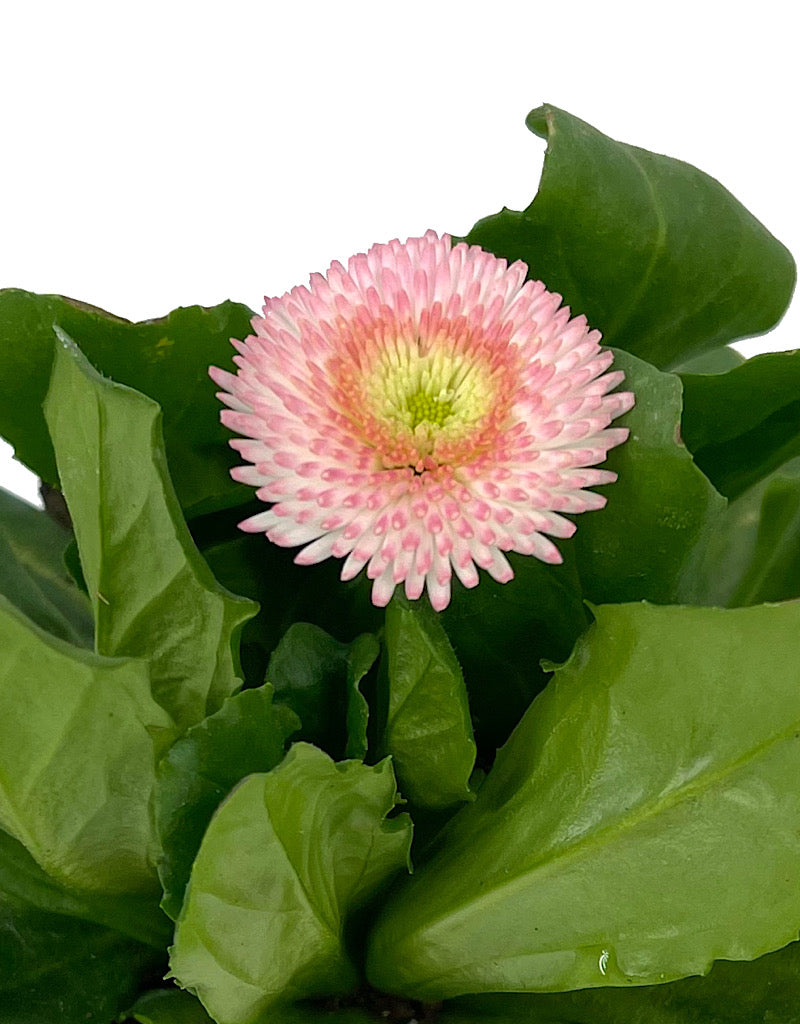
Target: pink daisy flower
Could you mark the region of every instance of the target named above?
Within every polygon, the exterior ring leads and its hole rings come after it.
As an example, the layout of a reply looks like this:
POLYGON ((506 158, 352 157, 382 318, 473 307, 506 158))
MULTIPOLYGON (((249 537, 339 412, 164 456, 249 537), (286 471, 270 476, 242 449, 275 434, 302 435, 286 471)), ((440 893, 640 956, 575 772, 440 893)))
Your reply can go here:
POLYGON ((381 244, 311 277, 309 287, 297 287, 280 298, 266 299, 263 316, 252 319, 255 334, 235 344, 237 374, 213 367, 210 376, 222 388, 223 424, 244 437, 230 442, 248 464, 233 470, 234 479, 258 488, 257 496, 271 507, 240 524, 245 531, 260 532, 282 547, 304 546, 294 561, 307 566, 332 556, 345 559, 341 579, 351 579, 366 567, 375 605, 385 606, 400 583, 411 600, 427 589, 432 606, 439 611, 449 604, 453 572, 466 588, 478 584, 478 566, 502 583, 514 576, 504 552, 519 552, 556 565, 563 559, 550 538, 570 538, 576 525, 562 515, 602 508, 606 499, 586 488, 614 481, 616 474, 596 467, 629 431, 608 426, 634 404, 631 392, 610 393, 623 379, 623 372, 608 372, 613 353, 600 349, 600 332, 590 329, 539 282, 526 281, 527 265, 508 263, 480 249, 428 232, 424 237, 381 244))

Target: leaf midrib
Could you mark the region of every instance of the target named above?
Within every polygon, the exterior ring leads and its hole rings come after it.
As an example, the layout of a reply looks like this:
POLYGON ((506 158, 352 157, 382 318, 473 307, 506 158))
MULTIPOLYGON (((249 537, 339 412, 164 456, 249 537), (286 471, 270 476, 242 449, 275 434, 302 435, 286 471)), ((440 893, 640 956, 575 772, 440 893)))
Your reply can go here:
POLYGON ((629 832, 660 814, 667 812, 685 800, 690 800, 705 793, 762 755, 774 745, 789 739, 800 731, 800 717, 784 729, 768 738, 719 770, 699 775, 656 799, 645 803, 627 820, 618 818, 604 827, 590 831, 565 846, 553 856, 541 859, 528 866, 519 874, 482 893, 477 899, 465 900, 454 910, 450 910, 426 925, 426 931, 464 915, 473 913, 484 904, 507 898, 510 891, 531 885, 531 876, 562 866, 564 862, 576 859, 592 846, 601 846, 608 835, 614 832, 614 838, 629 832))

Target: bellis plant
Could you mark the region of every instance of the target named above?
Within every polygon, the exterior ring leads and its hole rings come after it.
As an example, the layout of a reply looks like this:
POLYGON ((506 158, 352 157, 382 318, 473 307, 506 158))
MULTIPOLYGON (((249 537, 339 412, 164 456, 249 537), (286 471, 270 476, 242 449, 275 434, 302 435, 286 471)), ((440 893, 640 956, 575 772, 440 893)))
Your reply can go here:
POLYGON ((63 297, 0 290, 0 431, 43 482, 44 511, 0 491, 0 1024, 368 1024, 373 1021, 484 1024, 796 1024, 800 998, 800 353, 782 351, 744 360, 728 343, 770 330, 788 306, 796 274, 790 253, 718 183, 692 166, 620 143, 549 105, 531 112, 527 125, 549 142, 541 185, 530 206, 481 219, 464 239, 436 233, 377 245, 265 304, 262 316, 233 301, 135 324, 63 297))

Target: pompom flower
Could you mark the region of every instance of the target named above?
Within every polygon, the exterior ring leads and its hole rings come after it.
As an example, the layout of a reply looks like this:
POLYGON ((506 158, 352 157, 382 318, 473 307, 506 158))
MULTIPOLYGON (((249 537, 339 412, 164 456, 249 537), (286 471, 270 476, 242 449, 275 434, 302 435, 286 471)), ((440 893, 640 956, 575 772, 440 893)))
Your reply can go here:
POLYGON ((441 611, 450 601, 452 573, 468 588, 478 584, 478 566, 502 583, 514 576, 504 552, 519 552, 555 564, 563 559, 549 537, 570 538, 576 525, 563 515, 601 508, 606 499, 586 488, 614 481, 616 474, 596 467, 629 432, 609 424, 634 404, 631 392, 610 393, 623 379, 623 372, 607 372, 613 355, 599 347, 600 337, 540 282, 526 281, 527 267, 521 261, 511 265, 480 249, 429 232, 423 237, 377 245, 330 269, 280 298, 266 300, 263 316, 253 318, 254 335, 234 343, 238 373, 210 369, 224 403, 223 423, 244 437, 230 442, 248 464, 232 470, 235 479, 258 488, 257 496, 271 507, 240 524, 245 531, 263 531, 273 543, 288 547, 304 545, 294 560, 307 566, 332 556, 345 559, 340 577, 350 580, 366 567, 375 605, 385 606, 400 583, 411 600, 427 589, 433 607, 441 611))

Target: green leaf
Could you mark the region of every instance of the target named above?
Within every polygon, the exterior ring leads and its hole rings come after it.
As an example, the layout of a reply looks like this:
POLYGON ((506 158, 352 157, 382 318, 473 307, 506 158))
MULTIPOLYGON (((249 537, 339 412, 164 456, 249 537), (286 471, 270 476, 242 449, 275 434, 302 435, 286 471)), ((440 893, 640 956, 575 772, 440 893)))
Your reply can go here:
POLYGON ((776 324, 789 303, 796 275, 791 254, 717 181, 688 164, 615 141, 570 114, 548 105, 532 110, 527 119, 529 129, 549 142, 540 187, 532 203, 522 212, 504 210, 477 223, 465 239, 511 261, 521 259, 528 265, 531 278, 542 280, 551 291, 560 292, 575 314, 585 314, 592 326, 602 331, 607 344, 622 348, 666 369, 702 352, 738 338, 763 333, 776 324))
POLYGON ((222 589, 193 545, 169 479, 161 440, 159 407, 147 397, 99 376, 64 332, 60 332, 51 381, 45 402, 45 414, 56 450, 63 490, 72 516, 83 569, 94 612, 96 651, 107 656, 147 657, 155 698, 181 726, 192 725, 214 711, 240 685, 234 653, 241 624, 255 612, 253 604, 222 589))
POLYGON ((349 992, 358 979, 347 953, 344 941, 345 920, 407 863, 412 828, 406 814, 385 822, 396 801, 394 774, 388 759, 371 768, 350 760, 337 765, 315 747, 297 743, 279 766, 266 775, 251 775, 223 802, 206 832, 194 867, 171 953, 172 973, 181 985, 196 993, 218 1024, 263 1024, 272 1019, 270 1007, 308 997, 349 992))
POLYGON ((447 1004, 439 1019, 441 1024, 585 1024, 768 1024, 800 1024, 798 993, 800 989, 800 945, 795 944, 751 962, 717 961, 707 977, 686 979, 671 984, 628 988, 587 989, 575 992, 535 995, 493 995, 461 998, 447 1004))
MULTIPOLYGON (((362 574, 353 580, 342 582, 339 577, 341 566, 337 559, 329 559, 312 566, 298 566, 293 560, 296 552, 271 543, 263 535, 243 534, 236 524, 248 516, 264 509, 263 503, 255 502, 234 515, 230 511, 196 519, 190 524, 195 541, 217 580, 231 591, 259 602, 259 613, 245 625, 241 635, 241 663, 246 683, 251 686, 261 685, 267 676, 270 658, 288 630, 295 623, 313 624, 334 637, 348 639, 366 633, 376 634, 383 626, 383 610, 371 603, 371 582, 362 574)), ((337 748, 330 752, 340 757, 345 750, 342 734, 338 729, 337 748)))
POLYGON ((199 1001, 189 993, 175 988, 153 990, 142 995, 130 1010, 126 1019, 134 1019, 142 1024, 214 1024, 199 1001))
POLYGON ((21 611, 45 630, 71 643, 89 647, 93 646, 93 624, 91 610, 84 594, 76 587, 64 565, 64 551, 70 540, 70 534, 45 513, 0 488, 0 591, 21 611))
POLYGON ((375 662, 380 652, 380 644, 373 634, 362 634, 353 641, 348 650, 346 665, 347 709, 346 715, 347 743, 344 756, 349 759, 364 760, 367 754, 368 746, 367 734, 369 719, 369 705, 360 688, 360 684, 375 662))
POLYGON ((63 886, 91 893, 153 893, 158 889, 154 865, 158 849, 149 808, 155 780, 155 761, 171 738, 172 721, 151 697, 146 662, 104 658, 45 634, 0 596, 0 648, 4 654, 0 667, 0 825, 18 839, 47 873, 63 886))
POLYGON ((660 603, 693 602, 704 584, 699 559, 722 522, 726 503, 694 463, 692 456, 680 440, 681 380, 675 375, 661 372, 625 352, 615 352, 615 367, 626 372, 625 386, 634 390, 637 405, 616 423, 631 429, 629 439, 611 452, 603 467, 618 473, 618 480, 606 487, 607 504, 604 509, 577 516, 576 546, 578 566, 586 598, 598 603, 646 600, 660 603))
POLYGON ((392 757, 400 788, 405 798, 418 807, 440 810, 472 798, 469 782, 476 755, 466 690, 460 667, 441 622, 427 600, 410 602, 404 595, 395 595, 386 610, 385 636, 386 650, 386 713, 381 747, 392 757))
POLYGON ((738 607, 800 598, 800 457, 788 463, 731 502, 716 534, 704 555, 702 570, 705 587, 699 598, 702 604, 738 607))
POLYGON ((710 351, 689 359, 673 369, 673 372, 679 372, 683 374, 722 374, 745 362, 745 358, 735 349, 729 346, 724 346, 710 351))
POLYGON ((776 602, 800 597, 800 460, 795 460, 771 477, 762 500, 753 557, 730 602, 734 607, 769 602, 776 602))
POLYGON ((736 497, 790 459, 800 455, 800 351, 771 353, 755 357, 724 373, 681 373, 684 389, 683 438, 695 457, 696 462, 722 493, 731 498, 736 497))
POLYGON ((363 634, 350 644, 341 643, 318 627, 308 623, 296 623, 288 629, 270 658, 266 676, 275 688, 276 703, 284 704, 298 715, 302 723, 299 738, 322 748, 334 757, 351 756, 362 758, 366 753, 366 729, 369 711, 366 702, 359 689, 359 684, 377 658, 379 651, 378 640, 372 634, 363 634))
POLYGON ((219 711, 192 728, 172 746, 159 766, 156 793, 156 820, 163 853, 158 867, 164 893, 162 907, 174 920, 178 916, 193 862, 208 824, 215 810, 236 783, 251 773, 269 771, 283 759, 287 738, 300 727, 300 722, 288 708, 273 705, 273 689, 268 685, 258 689, 245 690, 225 701, 219 711))
POLYGON ((228 471, 238 460, 227 444, 229 433, 219 424, 219 403, 207 373, 209 364, 227 364, 230 358, 230 338, 249 335, 252 311, 232 301, 210 308, 195 306, 178 309, 161 319, 132 323, 90 306, 59 296, 34 294, 14 289, 0 290, 0 433, 15 446, 17 458, 52 485, 58 482, 56 463, 42 408, 50 379, 55 347, 54 324, 79 340, 83 352, 98 371, 150 396, 164 408, 164 430, 167 458, 181 505, 193 514, 242 503, 246 498, 241 485, 231 480, 228 471))
POLYGON ((108 1024, 130 1003, 144 975, 158 969, 163 956, 109 929, 78 919, 45 912, 8 901, 0 893, 0 1024, 85 1024, 89 1022, 108 1024))
POLYGON ((644 604, 597 607, 595 624, 521 722, 476 797, 442 832, 435 855, 390 900, 372 935, 367 971, 373 985, 427 999, 488 991, 554 991, 588 987, 656 984, 709 970, 713 959, 752 959, 797 938, 800 905, 797 866, 800 855, 800 696, 796 667, 800 659, 800 602, 733 610, 652 606, 644 604))

